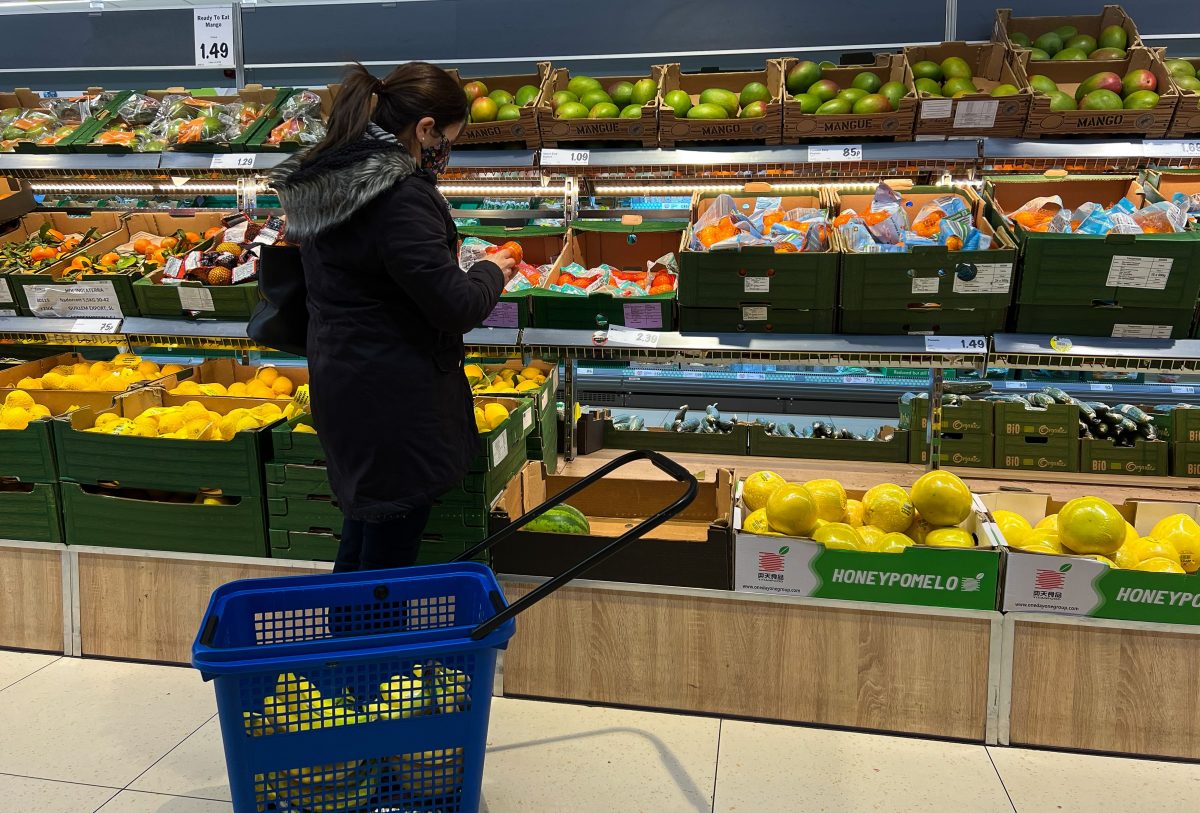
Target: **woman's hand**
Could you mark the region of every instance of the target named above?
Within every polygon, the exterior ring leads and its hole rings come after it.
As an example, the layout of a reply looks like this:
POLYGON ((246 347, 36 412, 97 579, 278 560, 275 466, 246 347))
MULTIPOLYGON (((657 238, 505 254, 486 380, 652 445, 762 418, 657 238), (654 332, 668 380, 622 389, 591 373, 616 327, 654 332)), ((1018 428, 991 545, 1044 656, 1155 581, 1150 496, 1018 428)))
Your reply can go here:
POLYGON ((517 271, 518 260, 507 250, 502 250, 497 252, 489 254, 486 259, 498 265, 504 277, 506 285, 515 275, 517 271))

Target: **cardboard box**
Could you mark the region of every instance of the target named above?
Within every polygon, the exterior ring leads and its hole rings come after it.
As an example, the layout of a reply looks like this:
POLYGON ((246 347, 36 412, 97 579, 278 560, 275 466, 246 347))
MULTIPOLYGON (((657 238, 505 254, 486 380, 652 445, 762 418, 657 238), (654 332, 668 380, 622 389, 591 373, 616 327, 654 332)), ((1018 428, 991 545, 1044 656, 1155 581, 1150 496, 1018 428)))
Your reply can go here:
MULTIPOLYGON (((740 503, 735 512, 734 587, 735 591, 868 602, 990 610, 997 609, 999 570, 998 540, 986 521, 984 506, 975 497, 973 510, 959 526, 973 535, 978 545, 973 548, 937 548, 914 545, 897 554, 829 549, 813 540, 794 537, 757 535, 742 530, 742 522, 749 510, 740 503)), ((861 499, 865 491, 846 490, 849 498, 861 499)))
MULTIPOLYGON (((1095 560, 1074 556, 1031 553, 1008 547, 997 527, 996 534, 1004 546, 1003 611, 1049 613, 1160 623, 1200 624, 1200 592, 1197 576, 1115 569, 1095 560)), ((1001 509, 1016 512, 1034 524, 1049 514, 1056 513, 1065 505, 1046 494, 999 492, 980 496, 990 512, 1001 509)), ((1200 507, 1192 503, 1148 501, 1127 501, 1114 507, 1133 525, 1140 537, 1146 535, 1160 519, 1175 513, 1184 513, 1195 518, 1200 517, 1200 507)))
POLYGON ((1017 138, 1023 133, 1033 93, 1011 64, 1011 53, 1005 45, 996 43, 970 44, 963 42, 947 42, 939 45, 905 47, 904 52, 904 73, 906 86, 913 87, 920 101, 915 120, 915 134, 925 136, 968 136, 1017 138), (922 59, 939 63, 950 57, 963 58, 972 68, 973 80, 979 92, 965 95, 957 99, 944 99, 916 91, 911 66, 922 59), (1020 89, 1016 95, 992 98, 991 92, 1001 84, 1010 84, 1020 89))
MULTIPOLYGON (((25 242, 46 226, 60 231, 65 235, 75 234, 86 235, 94 229, 93 238, 99 239, 115 232, 121 227, 121 217, 118 213, 98 212, 85 215, 72 215, 61 212, 34 212, 23 216, 10 228, 0 234, 0 245, 25 242)), ((0 315, 15 315, 19 308, 17 293, 17 278, 25 275, 14 269, 0 269, 0 315)), ((88 250, 95 244, 95 240, 63 256, 62 260, 68 260, 88 250)), ((6 224, 0 223, 0 229, 6 224)))
MULTIPOLYGON (((1170 128, 1166 134, 1167 138, 1183 139, 1188 138, 1193 138, 1200 135, 1200 94, 1193 90, 1185 89, 1175 82, 1175 87, 1180 95, 1178 106, 1170 128)), ((1195 68, 1200 69, 1200 57, 1182 57, 1195 68)), ((1169 55, 1173 59, 1180 58, 1169 55)))
MULTIPOLYGON (((1086 34, 1098 39, 1103 29, 1111 25, 1120 25, 1126 32, 1127 37, 1126 50, 1143 46, 1137 27, 1131 18, 1120 5, 1105 5, 1099 14, 1020 17, 1014 17, 1011 9, 996 9, 992 35, 993 41, 1005 44, 1014 51, 1027 53, 1027 49, 1011 40, 1011 33, 1025 33, 1032 42, 1043 34, 1068 25, 1076 28, 1079 34, 1086 34)), ((1112 60, 1089 60, 1084 63, 1093 66, 1095 70, 1108 70, 1110 65, 1120 63, 1112 60)))
POLYGON ((31 188, 20 180, 6 177, 0 177, 0 224, 20 217, 32 211, 36 206, 31 188))
POLYGON ((678 254, 686 225, 680 222, 651 221, 647 222, 575 222, 567 233, 564 247, 549 274, 543 277, 543 287, 531 290, 532 320, 535 327, 566 329, 595 329, 615 324, 652 330, 672 330, 675 326, 675 306, 677 291, 636 297, 618 298, 606 293, 575 295, 548 290, 549 286, 556 284, 563 268, 574 262, 590 269, 604 263, 620 270, 645 272, 649 264, 669 254, 678 254))
POLYGON ((462 85, 475 81, 483 81, 489 91, 503 90, 515 95, 520 87, 528 85, 538 88, 538 93, 531 102, 521 107, 520 117, 516 120, 468 123, 454 144, 456 148, 475 145, 517 144, 528 149, 535 149, 541 146, 538 118, 543 97, 554 72, 549 62, 537 62, 532 72, 517 75, 464 78, 456 68, 447 70, 462 85))
MULTIPOLYGON (((853 140, 864 138, 878 140, 912 141, 917 100, 910 76, 906 76, 906 69, 903 54, 876 54, 875 64, 869 65, 857 65, 823 69, 822 78, 830 79, 843 89, 851 87, 853 77, 862 72, 875 73, 883 83, 897 81, 905 84, 906 92, 896 110, 883 113, 818 115, 802 113, 799 105, 784 88, 782 96, 783 104, 783 143, 796 143, 813 139, 853 140)), ((786 78, 787 74, 800 60, 793 58, 778 59, 782 77, 786 78)))
MULTIPOLYGON (((300 387, 309 383, 309 374, 307 366, 283 365, 244 365, 231 358, 216 358, 209 359, 194 367, 190 367, 179 373, 162 378, 158 382, 162 388, 169 391, 175 389, 183 382, 192 382, 198 385, 213 384, 220 384, 227 389, 236 382, 247 384, 255 380, 262 370, 269 367, 275 369, 278 374, 287 378, 293 383, 292 392, 277 397, 281 407, 300 387)), ((238 396, 209 396, 219 398, 238 396)))
MULTIPOLYGON (((688 508, 582 576, 588 579, 718 589, 730 588, 730 542, 734 480, 730 469, 717 469, 712 480, 699 483, 698 495, 688 508)), ((639 480, 614 477, 597 482, 567 501, 590 518, 591 535, 573 535, 519 531, 492 550, 494 571, 505 574, 554 576, 593 554, 640 521, 660 511, 684 493, 684 484, 667 480, 639 480)), ((581 478, 546 475, 538 463, 525 466, 520 489, 510 488, 492 518, 494 532, 581 478)))
POLYGON ((693 142, 749 141, 770 145, 782 143, 784 78, 782 61, 768 60, 764 70, 758 71, 683 74, 678 63, 662 66, 659 95, 657 99, 659 124, 658 141, 662 148, 673 149, 678 145, 693 142), (715 120, 677 118, 672 108, 662 100, 669 91, 681 89, 688 93, 695 105, 702 91, 712 88, 722 88, 738 94, 747 83, 758 82, 767 86, 771 99, 766 105, 766 114, 759 118, 734 118, 715 120))
POLYGON ((1013 62, 1014 68, 1023 81, 1020 87, 1029 88, 1028 79, 1029 75, 1042 74, 1053 80, 1061 91, 1073 97, 1079 85, 1089 77, 1100 71, 1110 70, 1123 78, 1130 70, 1143 69, 1153 72, 1158 82, 1159 103, 1152 109, 1082 110, 1053 111, 1050 107, 1051 101, 1048 95, 1033 92, 1026 126, 1023 133, 1024 138, 1078 136, 1100 138, 1117 135, 1135 135, 1148 138, 1163 138, 1173 122, 1180 95, 1158 53, 1152 49, 1134 48, 1123 61, 1030 60, 1030 51, 1021 51, 1013 62))
POLYGON ((857 461, 869 461, 903 463, 909 461, 909 431, 894 431, 889 440, 860 440, 848 439, 783 437, 769 434, 764 426, 747 426, 750 456, 857 461))
POLYGON ((596 77, 605 89, 619 81, 635 82, 648 78, 654 79, 659 87, 658 96, 642 105, 640 118, 588 119, 557 119, 552 102, 554 93, 567 89, 571 76, 566 68, 550 69, 548 63, 544 63, 549 70, 537 103, 537 123, 542 146, 552 148, 579 142, 634 142, 648 148, 658 146, 658 109, 664 82, 663 73, 666 65, 651 65, 647 73, 631 76, 614 76, 596 77))
POLYGON ((1164 201, 1170 201, 1175 194, 1181 192, 1189 196, 1200 194, 1200 172, 1195 170, 1187 171, 1176 171, 1153 169, 1144 171, 1140 184, 1146 203, 1153 203, 1164 201))

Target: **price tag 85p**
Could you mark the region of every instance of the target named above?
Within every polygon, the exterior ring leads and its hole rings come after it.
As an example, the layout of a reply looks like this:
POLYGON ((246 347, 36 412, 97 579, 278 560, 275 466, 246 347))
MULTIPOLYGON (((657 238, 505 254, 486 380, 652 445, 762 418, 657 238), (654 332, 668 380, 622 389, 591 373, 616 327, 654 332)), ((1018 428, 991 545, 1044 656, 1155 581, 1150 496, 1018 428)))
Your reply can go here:
POLYGON ((856 162, 863 160, 863 149, 861 145, 814 145, 808 147, 808 162, 856 162))

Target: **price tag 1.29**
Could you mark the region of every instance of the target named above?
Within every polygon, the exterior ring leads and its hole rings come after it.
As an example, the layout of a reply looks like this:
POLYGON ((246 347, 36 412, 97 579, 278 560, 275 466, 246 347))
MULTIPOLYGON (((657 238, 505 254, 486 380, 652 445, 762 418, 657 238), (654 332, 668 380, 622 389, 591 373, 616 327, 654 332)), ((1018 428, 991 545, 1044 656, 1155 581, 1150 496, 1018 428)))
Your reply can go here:
POLYGON ((563 149, 543 148, 541 154, 541 164, 545 166, 587 166, 590 161, 590 150, 573 150, 563 149))
POLYGON ((808 147, 808 161, 813 163, 818 162, 855 162, 863 160, 863 149, 861 145, 813 145, 808 147))
POLYGON ((945 336, 925 336, 925 348, 927 352, 939 352, 969 354, 985 354, 987 349, 987 340, 981 337, 945 336))
POLYGON ((257 155, 253 153, 223 153, 221 154, 214 154, 211 159, 210 168, 215 169, 253 169, 257 155))
POLYGON ((194 33, 194 64, 198 66, 211 66, 226 67, 235 65, 233 49, 233 11, 231 6, 224 7, 201 7, 193 9, 194 33))

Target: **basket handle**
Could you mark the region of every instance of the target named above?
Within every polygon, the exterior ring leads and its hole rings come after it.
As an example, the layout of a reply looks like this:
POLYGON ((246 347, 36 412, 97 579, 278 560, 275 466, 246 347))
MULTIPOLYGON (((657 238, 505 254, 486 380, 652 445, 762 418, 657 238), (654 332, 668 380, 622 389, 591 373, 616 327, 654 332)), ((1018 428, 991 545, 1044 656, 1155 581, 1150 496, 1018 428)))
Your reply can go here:
POLYGON ((466 560, 487 550, 515 533, 527 523, 616 470, 636 461, 648 460, 657 468, 687 486, 685 493, 672 503, 627 531, 607 545, 561 574, 546 581, 475 628, 469 636, 474 640, 480 640, 503 624, 574 579, 580 576, 677 514, 693 502, 698 492, 698 483, 694 476, 678 463, 655 451, 639 450, 629 452, 611 461, 538 506, 496 533, 456 557, 454 561, 466 560))

